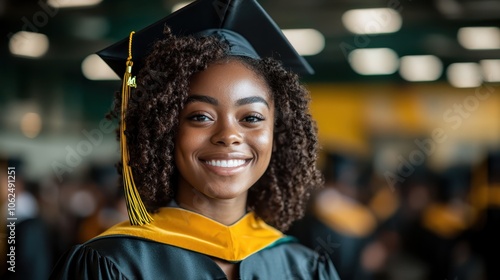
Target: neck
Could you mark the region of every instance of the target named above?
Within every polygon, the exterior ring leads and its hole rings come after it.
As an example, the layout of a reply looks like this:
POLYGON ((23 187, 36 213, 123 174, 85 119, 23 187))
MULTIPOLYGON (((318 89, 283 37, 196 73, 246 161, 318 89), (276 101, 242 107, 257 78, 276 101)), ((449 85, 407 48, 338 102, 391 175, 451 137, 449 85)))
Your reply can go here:
POLYGON ((179 188, 176 197, 176 201, 180 207, 200 214, 220 223, 228 226, 233 224, 243 217, 246 212, 246 203, 247 195, 242 195, 235 198, 226 199, 222 199, 209 197, 193 188, 179 188))

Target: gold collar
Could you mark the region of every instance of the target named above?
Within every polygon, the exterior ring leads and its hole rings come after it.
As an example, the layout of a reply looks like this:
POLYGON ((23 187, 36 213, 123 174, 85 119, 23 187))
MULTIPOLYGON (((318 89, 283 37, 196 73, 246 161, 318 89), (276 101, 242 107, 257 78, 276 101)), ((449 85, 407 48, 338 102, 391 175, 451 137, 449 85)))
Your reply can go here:
POLYGON ((165 207, 160 209, 158 213, 152 214, 154 221, 149 224, 138 226, 133 226, 127 221, 116 225, 104 232, 98 237, 114 235, 126 235, 144 238, 150 240, 190 250, 232 262, 240 261, 253 254, 271 245, 285 236, 278 230, 268 225, 253 212, 248 213, 233 225, 227 226, 210 219, 202 215, 180 208, 165 207))

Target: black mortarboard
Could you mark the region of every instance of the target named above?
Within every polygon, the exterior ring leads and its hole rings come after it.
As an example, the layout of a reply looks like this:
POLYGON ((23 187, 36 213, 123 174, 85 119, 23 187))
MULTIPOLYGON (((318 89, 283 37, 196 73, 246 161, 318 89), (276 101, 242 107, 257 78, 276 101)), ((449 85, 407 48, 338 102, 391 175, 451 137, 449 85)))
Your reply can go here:
MULTIPOLYGON (((133 40, 132 55, 134 62, 134 70, 135 74, 142 66, 143 60, 149 53, 155 41, 162 38, 165 25, 169 27, 174 35, 183 36, 187 35, 204 36, 215 35, 228 42, 230 46, 230 54, 255 58, 273 57, 282 62, 285 68, 299 74, 313 74, 314 71, 304 58, 299 55, 286 38, 277 25, 260 5, 254 0, 198 0, 143 29, 135 33, 133 40)), ((97 53, 120 77, 125 71, 129 45, 129 38, 126 38, 97 53)))

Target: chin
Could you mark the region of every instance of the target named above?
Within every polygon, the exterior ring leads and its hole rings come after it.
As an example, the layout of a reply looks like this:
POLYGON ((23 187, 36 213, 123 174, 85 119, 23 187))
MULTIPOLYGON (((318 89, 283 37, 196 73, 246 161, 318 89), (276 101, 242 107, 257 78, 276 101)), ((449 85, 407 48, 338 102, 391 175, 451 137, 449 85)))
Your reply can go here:
POLYGON ((204 192, 201 192, 206 196, 210 198, 224 200, 234 199, 239 198, 244 196, 246 200, 247 190, 243 190, 238 187, 238 189, 229 187, 225 186, 227 187, 219 188, 213 188, 207 189, 206 188, 204 192))

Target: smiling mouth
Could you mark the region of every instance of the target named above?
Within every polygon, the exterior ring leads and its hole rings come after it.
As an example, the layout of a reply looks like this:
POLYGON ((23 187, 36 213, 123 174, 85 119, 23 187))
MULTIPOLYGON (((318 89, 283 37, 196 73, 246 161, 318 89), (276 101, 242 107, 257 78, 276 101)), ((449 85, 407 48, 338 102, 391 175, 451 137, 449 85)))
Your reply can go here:
POLYGON ((205 161, 206 164, 211 166, 218 167, 229 168, 233 168, 245 165, 247 161, 242 159, 235 159, 233 160, 209 160, 205 161))

